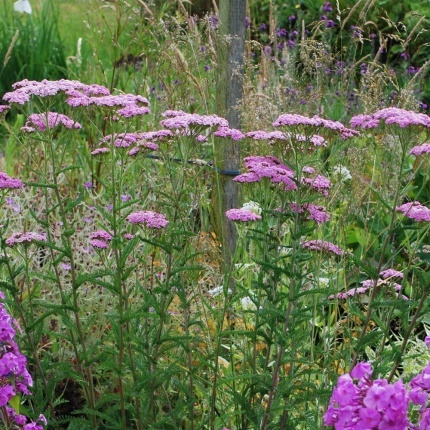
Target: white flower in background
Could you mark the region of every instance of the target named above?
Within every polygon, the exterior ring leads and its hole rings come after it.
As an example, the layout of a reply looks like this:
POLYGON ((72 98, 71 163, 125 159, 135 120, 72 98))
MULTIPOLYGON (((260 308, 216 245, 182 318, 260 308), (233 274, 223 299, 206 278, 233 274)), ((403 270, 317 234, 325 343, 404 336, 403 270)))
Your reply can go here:
POLYGON ((337 165, 333 167, 333 175, 342 182, 352 179, 352 177, 350 171, 345 166, 339 165, 337 165))
POLYGON ((246 202, 248 203, 243 204, 242 209, 245 209, 250 211, 258 215, 261 215, 262 210, 259 204, 253 201, 246 202))
POLYGON ((246 296, 241 298, 241 303, 243 311, 244 310, 256 310, 257 308, 255 304, 252 299, 248 296, 246 296))
MULTIPOLYGON (((223 294, 224 290, 224 287, 222 286, 218 286, 210 290, 208 290, 208 294, 212 297, 215 297, 221 294, 223 294)), ((229 288, 228 293, 231 293, 231 291, 229 288)))
POLYGON ((319 285, 320 287, 325 288, 329 286, 330 278, 322 277, 320 278, 318 278, 319 285))
POLYGON ((28 0, 18 0, 18 1, 14 3, 14 9, 16 12, 32 14, 32 9, 30 4, 28 0))

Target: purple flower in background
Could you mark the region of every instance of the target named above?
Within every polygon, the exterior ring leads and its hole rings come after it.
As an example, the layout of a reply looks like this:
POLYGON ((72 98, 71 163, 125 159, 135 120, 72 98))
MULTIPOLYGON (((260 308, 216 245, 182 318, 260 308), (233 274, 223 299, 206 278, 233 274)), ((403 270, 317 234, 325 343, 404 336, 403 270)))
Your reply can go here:
POLYGON ((0 114, 2 114, 4 112, 8 111, 10 108, 10 106, 6 105, 0 105, 0 114))
POLYGON ((279 37, 285 37, 287 36, 287 32, 286 29, 276 29, 276 35, 279 37))
POLYGON ((261 216, 250 210, 241 208, 243 209, 231 209, 227 211, 226 210, 226 215, 229 220, 232 221, 246 222, 251 221, 256 221, 261 219, 261 216))
POLYGON ((250 17, 246 16, 245 19, 245 26, 246 28, 250 28, 251 24, 251 22, 250 17))
POLYGON ((158 229, 166 227, 169 222, 164 215, 156 212, 150 211, 138 211, 131 214, 127 216, 126 220, 133 224, 142 224, 150 228, 156 228, 158 229))
POLYGON ((325 12, 331 12, 333 10, 330 2, 325 2, 322 9, 324 13, 325 12))
POLYGON ((335 22, 333 20, 329 19, 330 20, 327 20, 325 24, 325 28, 334 28, 335 26, 335 22))
POLYGON ((260 29, 261 31, 265 31, 267 28, 266 24, 264 23, 263 22, 260 26, 260 29))
POLYGON ((92 183, 91 181, 87 181, 86 183, 85 181, 84 187, 87 189, 91 189, 92 187, 92 183))
POLYGON ((296 20, 296 16, 294 15, 290 15, 292 16, 288 16, 290 17, 288 18, 290 22, 296 20))

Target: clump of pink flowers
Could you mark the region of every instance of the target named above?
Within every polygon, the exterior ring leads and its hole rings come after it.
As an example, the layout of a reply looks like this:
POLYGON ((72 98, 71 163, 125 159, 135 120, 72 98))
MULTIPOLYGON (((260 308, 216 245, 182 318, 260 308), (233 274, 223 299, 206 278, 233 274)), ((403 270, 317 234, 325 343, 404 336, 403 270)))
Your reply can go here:
POLYGON ((27 232, 21 233, 23 232, 14 232, 5 242, 6 244, 11 247, 19 243, 21 243, 25 245, 29 245, 33 242, 46 242, 47 238, 45 233, 27 232))
POLYGON ((382 109, 370 115, 364 114, 357 115, 351 119, 350 123, 352 127, 359 127, 363 129, 377 128, 383 121, 386 125, 395 124, 402 128, 413 125, 417 126, 430 127, 430 118, 428 115, 394 107, 382 109))
POLYGON ((47 129, 51 129, 61 124, 69 129, 79 129, 83 127, 77 122, 65 115, 53 112, 47 112, 49 113, 35 114, 31 114, 28 118, 25 124, 21 129, 22 131, 31 132, 29 133, 36 131, 36 129, 43 132, 47 129))
POLYGON ((109 247, 109 243, 112 239, 112 235, 106 231, 104 230, 99 230, 92 233, 91 232, 90 239, 90 244, 94 247, 98 249, 106 249, 109 247))
POLYGON ((227 211, 226 212, 226 217, 231 221, 237 221, 241 222, 256 221, 261 219, 261 216, 252 211, 248 209, 240 208, 242 209, 231 209, 227 211))
MULTIPOLYGON (((2 421, 10 424, 14 423, 18 429, 27 430, 43 430, 43 425, 47 424, 46 418, 41 414, 36 422, 26 424, 28 419, 23 415, 17 414, 13 408, 8 406, 9 401, 16 395, 20 393, 30 395, 29 387, 34 383, 26 367, 27 362, 26 358, 20 351, 18 346, 15 341, 16 330, 18 326, 7 311, 2 303, 0 303, 0 414, 2 421)), ((4 293, 0 293, 0 298, 5 299, 4 293)))
POLYGON ((396 206, 396 210, 402 213, 407 217, 414 220, 418 222, 423 221, 430 222, 430 209, 424 206, 417 201, 413 202, 409 202, 397 207, 396 206))
POLYGON ((323 251, 335 254, 335 255, 342 256, 344 252, 337 246, 332 243, 328 241, 318 240, 309 240, 311 241, 306 241, 301 244, 302 248, 307 249, 318 251, 323 251))
POLYGON ((373 371, 371 363, 361 362, 354 367, 350 373, 340 376, 332 394, 329 406, 324 416, 324 424, 339 430, 349 429, 354 430, 404 430, 408 429, 423 430, 430 428, 430 410, 427 406, 427 402, 430 391, 430 362, 421 374, 412 379, 408 385, 399 380, 391 384, 385 379, 372 379, 373 371), (415 424, 409 421, 408 414, 410 404, 419 406, 419 423, 415 424))
POLYGON ((151 211, 146 210, 144 211, 140 211, 132 213, 127 216, 126 220, 132 224, 142 224, 147 227, 152 228, 160 229, 166 227, 169 222, 163 214, 151 211))

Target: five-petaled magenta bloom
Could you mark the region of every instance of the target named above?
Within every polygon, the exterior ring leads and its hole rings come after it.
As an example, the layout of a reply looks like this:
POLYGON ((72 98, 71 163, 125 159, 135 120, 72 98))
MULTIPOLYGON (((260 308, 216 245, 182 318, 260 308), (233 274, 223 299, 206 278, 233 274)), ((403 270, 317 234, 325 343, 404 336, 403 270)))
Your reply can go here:
POLYGON ((19 243, 23 243, 24 245, 28 245, 35 241, 40 242, 46 242, 47 238, 45 233, 27 232, 22 233, 20 232, 14 232, 5 242, 6 244, 11 247, 19 243))
POLYGON ((140 211, 132 213, 127 216, 126 220, 132 224, 142 224, 149 228, 155 228, 159 229, 167 226, 169 222, 163 214, 151 211, 146 210, 144 211, 140 211))
POLYGON ((261 219, 261 216, 254 212, 248 209, 244 209, 243 208, 239 209, 231 209, 225 212, 227 218, 231 221, 237 221, 241 222, 256 221, 261 219))
POLYGON ((339 377, 337 385, 334 389, 331 398, 330 403, 324 416, 324 424, 336 429, 402 430, 410 429, 425 430, 430 428, 430 410, 427 406, 430 390, 430 363, 423 369, 422 373, 413 378, 409 384, 405 384, 400 380, 390 384, 386 379, 378 379, 372 380, 373 369, 369 363, 361 362, 356 365, 350 374, 346 374, 339 377), (409 412, 415 413, 418 418, 418 423, 410 422, 409 412), (420 408, 414 412, 414 405, 420 408))
POLYGON ((46 112, 48 113, 35 114, 31 114, 28 118, 22 130, 28 132, 33 132, 37 130, 42 131, 46 131, 47 128, 51 129, 61 124, 65 126, 66 128, 70 129, 74 128, 79 129, 83 127, 77 122, 65 115, 53 112, 46 112))
POLYGON ((332 253, 341 256, 345 253, 341 250, 341 249, 332 243, 328 241, 318 240, 311 240, 305 242, 301 244, 302 248, 319 251, 324 251, 332 253))
MULTIPOLYGON (((38 422, 46 424, 46 419, 41 415, 36 423, 26 424, 28 419, 23 415, 17 415, 13 408, 8 407, 10 400, 16 395, 21 393, 27 395, 31 394, 29 388, 33 385, 33 381, 27 369, 27 362, 26 358, 21 352, 15 340, 16 329, 19 329, 16 322, 7 311, 3 304, 0 302, 0 409, 0 415, 2 422, 7 421, 13 421, 22 429, 33 429, 42 430, 42 425, 37 425, 38 422)), ((0 298, 5 299, 4 293, 0 293, 0 298)))
POLYGON ((4 172, 0 172, 0 189, 18 189, 23 188, 23 184, 21 180, 17 179, 11 178, 5 173, 4 172))
POLYGON ((407 217, 414 220, 418 222, 421 221, 425 221, 430 222, 430 209, 424 206, 417 201, 412 201, 414 202, 409 202, 397 207, 396 206, 396 210, 402 213, 407 217))

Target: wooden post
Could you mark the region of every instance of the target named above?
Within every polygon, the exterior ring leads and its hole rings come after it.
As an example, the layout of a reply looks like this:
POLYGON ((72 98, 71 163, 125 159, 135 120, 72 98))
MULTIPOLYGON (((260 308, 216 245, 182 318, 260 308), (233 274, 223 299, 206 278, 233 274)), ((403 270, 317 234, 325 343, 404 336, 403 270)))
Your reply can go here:
MULTIPOLYGON (((231 128, 240 128, 241 121, 240 110, 243 93, 243 74, 245 49, 246 15, 246 0, 220 0, 219 12, 220 24, 218 47, 217 51, 218 57, 217 82, 217 114, 228 120, 231 128)), ((237 237, 237 232, 234 224, 225 217, 225 210, 238 207, 239 201, 238 184, 232 180, 233 176, 221 174, 214 186, 213 203, 215 226, 215 231, 221 239, 225 262, 228 267, 236 247, 237 237)), ((215 151, 216 149, 215 161, 217 169, 227 171, 238 171, 240 164, 240 144, 230 139, 220 139, 216 142, 215 151)))

